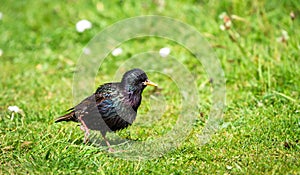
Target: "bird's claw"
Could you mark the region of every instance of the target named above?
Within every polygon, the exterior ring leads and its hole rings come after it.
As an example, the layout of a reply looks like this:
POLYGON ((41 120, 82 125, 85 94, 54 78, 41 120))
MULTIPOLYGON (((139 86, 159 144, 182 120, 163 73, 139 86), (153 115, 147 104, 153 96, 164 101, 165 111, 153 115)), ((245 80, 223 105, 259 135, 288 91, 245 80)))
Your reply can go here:
POLYGON ((115 151, 113 148, 109 147, 108 150, 109 153, 114 153, 115 151))

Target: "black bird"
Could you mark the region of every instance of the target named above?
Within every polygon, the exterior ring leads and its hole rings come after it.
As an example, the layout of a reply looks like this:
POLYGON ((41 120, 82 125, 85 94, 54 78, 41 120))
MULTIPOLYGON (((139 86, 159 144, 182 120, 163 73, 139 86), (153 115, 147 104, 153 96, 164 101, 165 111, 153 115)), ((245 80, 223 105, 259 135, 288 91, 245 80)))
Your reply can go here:
POLYGON ((142 93, 144 89, 147 85, 152 86, 158 86, 149 80, 145 72, 140 69, 132 69, 124 74, 121 82, 109 83, 104 84, 99 87, 96 92, 82 101, 74 107, 68 110, 68 113, 56 119, 55 122, 68 121, 81 122, 81 128, 85 133, 85 143, 89 135, 89 130, 99 130, 101 133, 106 143, 109 148, 109 151, 113 151, 108 141, 105 136, 107 132, 115 131, 123 129, 132 124, 136 117, 137 110, 141 103, 142 97, 142 93))

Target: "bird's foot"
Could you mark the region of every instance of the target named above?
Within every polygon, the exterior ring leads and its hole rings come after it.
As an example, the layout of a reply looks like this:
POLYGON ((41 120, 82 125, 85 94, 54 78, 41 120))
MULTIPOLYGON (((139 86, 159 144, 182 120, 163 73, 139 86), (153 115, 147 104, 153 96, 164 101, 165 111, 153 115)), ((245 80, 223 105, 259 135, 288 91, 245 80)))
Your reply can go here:
POLYGON ((108 147, 108 152, 111 153, 126 152, 122 150, 115 150, 112 148, 111 147, 110 143, 109 142, 105 136, 104 134, 102 135, 108 147))
POLYGON ((109 147, 108 150, 109 153, 114 153, 115 151, 113 148, 109 147))
POLYGON ((89 141, 89 138, 88 137, 89 133, 87 134, 85 134, 84 138, 84 142, 86 145, 89 141))

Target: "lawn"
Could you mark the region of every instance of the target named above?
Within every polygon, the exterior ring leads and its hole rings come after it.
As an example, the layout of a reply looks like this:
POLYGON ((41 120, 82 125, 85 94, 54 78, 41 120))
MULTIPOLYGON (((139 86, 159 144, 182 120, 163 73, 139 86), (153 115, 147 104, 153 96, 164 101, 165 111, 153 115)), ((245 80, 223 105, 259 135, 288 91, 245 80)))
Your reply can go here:
MULTIPOLYGON (((35 1, 31 0, 15 1, 1 0, 0 5, 0 128, 0 174, 168 174, 300 174, 300 12, 300 1, 273 1, 265 0, 241 1, 193 0, 185 1, 157 0, 135 1, 64 1, 35 1), (112 142, 117 137, 138 143, 154 143, 146 146, 151 152, 141 152, 139 146, 132 148, 121 145, 125 153, 108 153, 105 145, 83 144, 84 135, 77 123, 54 123, 54 119, 58 117, 88 94, 92 94, 98 85, 113 81, 119 81, 122 73, 130 68, 144 66, 155 71, 146 71, 151 80, 159 84, 159 89, 147 87, 143 94, 143 99, 136 122, 129 128, 110 135, 112 142), (183 45, 174 40, 154 36, 134 38, 112 46, 107 42, 99 41, 111 48, 120 47, 123 52, 119 55, 104 55, 105 59, 101 64, 97 62, 91 64, 96 72, 95 78, 85 77, 88 83, 82 93, 76 94, 80 81, 76 78, 80 67, 78 63, 83 59, 91 40, 102 31, 122 20, 143 15, 155 15, 169 17, 189 26, 202 35, 208 45, 204 46, 196 42, 191 44, 200 48, 211 47, 210 53, 218 59, 226 80, 226 99, 222 117, 218 121, 218 130, 212 133, 206 143, 200 137, 210 117, 210 111, 215 104, 213 99, 214 81, 208 73, 207 67, 197 60, 196 55, 183 45), (84 18, 92 23, 92 27, 82 32, 76 31, 76 23, 84 18), (159 50, 165 47, 170 48, 170 56, 160 57, 159 50), (182 115, 188 115, 193 114, 191 121, 181 123, 182 115), (168 135, 180 123, 178 133, 183 135, 168 135), (16 113, 8 109, 15 105, 21 110, 16 113), (125 156, 129 151, 134 158, 130 159, 125 156), (183 93, 180 87, 184 87, 188 95, 183 93), (165 146, 166 150, 158 150, 165 146)), ((106 48, 96 47, 96 53, 102 53, 106 48)), ((162 28, 160 32, 169 33, 162 28)))

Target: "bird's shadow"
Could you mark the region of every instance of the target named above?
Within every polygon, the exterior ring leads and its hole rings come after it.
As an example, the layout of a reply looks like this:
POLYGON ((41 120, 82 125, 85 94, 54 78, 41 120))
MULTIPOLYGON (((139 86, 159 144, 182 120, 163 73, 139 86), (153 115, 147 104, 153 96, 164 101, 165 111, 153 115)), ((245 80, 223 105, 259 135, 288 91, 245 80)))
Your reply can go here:
MULTIPOLYGON (((121 137, 115 133, 108 133, 107 136, 106 136, 109 142, 112 147, 124 144, 131 142, 139 141, 141 141, 137 139, 133 139, 129 136, 123 137, 121 137)), ((101 132, 94 132, 89 136, 88 140, 87 144, 88 144, 99 147, 107 147, 107 145, 105 141, 100 133, 101 132)))

